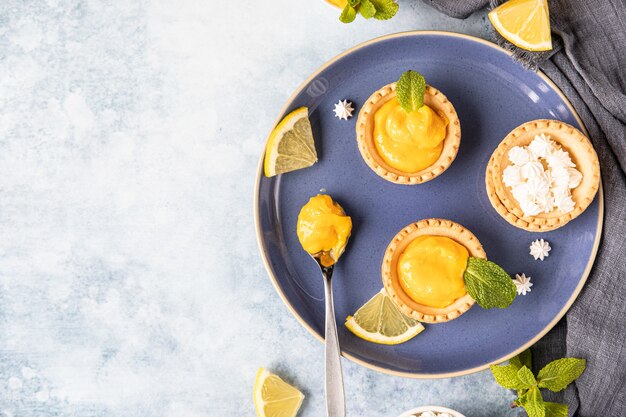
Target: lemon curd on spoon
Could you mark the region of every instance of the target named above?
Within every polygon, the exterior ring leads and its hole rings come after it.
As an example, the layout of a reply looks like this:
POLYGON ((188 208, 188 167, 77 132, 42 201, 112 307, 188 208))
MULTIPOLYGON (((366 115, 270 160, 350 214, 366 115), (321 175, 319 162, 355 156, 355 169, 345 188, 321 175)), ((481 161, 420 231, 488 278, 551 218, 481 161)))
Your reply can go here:
POLYGON ((297 224, 297 236, 304 250, 313 256, 321 252, 328 255, 322 257, 322 263, 326 266, 331 266, 336 262, 344 251, 352 229, 352 222, 350 217, 346 215, 343 209, 327 195, 318 195, 311 198, 302 208, 299 214, 297 224))
POLYGON ((400 284, 405 293, 414 301, 425 306, 440 308, 447 307, 466 294, 463 274, 466 268, 469 255, 468 251, 464 246, 445 236, 422 235, 417 237, 407 246, 398 259, 397 271, 400 284))
POLYGON ((442 153, 447 126, 449 122, 445 115, 439 113, 427 105, 424 105, 417 110, 408 112, 402 108, 397 98, 393 97, 379 108, 374 114, 374 140, 377 152, 388 165, 402 172, 412 173, 420 171, 434 164, 442 153))

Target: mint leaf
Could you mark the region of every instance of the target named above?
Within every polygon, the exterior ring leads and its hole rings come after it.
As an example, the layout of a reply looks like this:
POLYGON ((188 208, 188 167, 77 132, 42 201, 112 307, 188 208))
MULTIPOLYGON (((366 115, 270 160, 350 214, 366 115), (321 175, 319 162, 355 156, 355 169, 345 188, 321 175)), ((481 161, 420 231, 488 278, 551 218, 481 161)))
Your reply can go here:
POLYGON ((347 0, 347 4, 342 11, 339 20, 344 23, 350 23, 355 20, 357 13, 359 13, 366 19, 374 18, 380 20, 386 20, 391 18, 396 14, 399 7, 395 0, 347 0))
POLYGON ((506 308, 512 303, 516 296, 516 288, 510 276, 499 266, 493 262, 478 258, 470 257, 464 275, 466 289, 469 295, 482 307, 486 309, 495 308, 506 308))
POLYGON ((545 417, 568 417, 568 407, 566 404, 562 404, 550 402, 544 402, 545 410, 545 417))
POLYGON ((528 367, 524 366, 523 366, 517 371, 517 375, 520 381, 528 388, 537 384, 537 382, 532 372, 528 367))
POLYGON ((532 354, 530 349, 527 349, 515 357, 510 360, 510 363, 515 365, 519 368, 518 369, 522 367, 522 366, 526 366, 527 368, 532 369, 532 354))
POLYGON ((374 7, 375 7, 376 11, 375 15, 373 17, 378 20, 387 20, 392 18, 397 12, 399 8, 398 4, 393 0, 370 0, 374 7))
POLYGON ((539 387, 548 389, 555 392, 561 391, 580 376, 584 371, 586 367, 586 362, 584 359, 572 358, 562 358, 549 363, 544 368, 540 370, 538 375, 539 387))
POLYGON ((529 387, 522 382, 518 376, 518 370, 514 366, 509 364, 510 365, 491 365, 490 369, 497 383, 503 387, 508 389, 521 390, 529 387))
POLYGON ((356 17, 357 13, 357 9, 349 4, 346 4, 339 18, 340 21, 344 23, 350 23, 354 21, 356 17))
POLYGON ((373 3, 369 0, 362 0, 360 4, 359 12, 365 19, 369 19, 375 16, 375 15, 377 11, 373 3))
POLYGON ((402 108, 409 113, 413 111, 417 110, 423 106, 426 83, 424 77, 420 74, 418 72, 409 70, 402 74, 396 85, 396 96, 402 108))
POLYGON ((529 417, 545 417, 546 413, 544 404, 540 390, 537 386, 532 386, 526 393, 518 398, 515 402, 517 405, 523 407, 526 411, 529 417))

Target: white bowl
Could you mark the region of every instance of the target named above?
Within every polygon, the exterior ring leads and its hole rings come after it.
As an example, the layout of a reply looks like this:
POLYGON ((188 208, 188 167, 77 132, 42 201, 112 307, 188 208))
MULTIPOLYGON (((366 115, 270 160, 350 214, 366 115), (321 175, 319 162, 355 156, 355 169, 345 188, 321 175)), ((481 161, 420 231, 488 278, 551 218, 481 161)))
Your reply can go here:
POLYGON ((429 411, 440 413, 447 413, 454 417, 466 417, 458 412, 454 410, 445 407, 437 406, 422 406, 402 413, 399 417, 410 417, 415 414, 424 412, 429 411))

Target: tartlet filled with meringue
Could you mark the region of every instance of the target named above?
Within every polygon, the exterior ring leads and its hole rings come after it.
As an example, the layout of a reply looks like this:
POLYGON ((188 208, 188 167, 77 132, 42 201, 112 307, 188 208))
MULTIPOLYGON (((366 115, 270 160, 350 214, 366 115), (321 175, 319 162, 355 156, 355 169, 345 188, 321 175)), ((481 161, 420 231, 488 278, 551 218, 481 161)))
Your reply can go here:
POLYGON ((554 120, 535 120, 521 125, 509 133, 492 154, 486 170, 486 188, 491 203, 500 215, 513 225, 526 230, 536 232, 553 230, 561 227, 581 214, 592 202, 598 190, 600 182, 600 169, 597 155, 589 139, 577 129, 566 123, 554 120))

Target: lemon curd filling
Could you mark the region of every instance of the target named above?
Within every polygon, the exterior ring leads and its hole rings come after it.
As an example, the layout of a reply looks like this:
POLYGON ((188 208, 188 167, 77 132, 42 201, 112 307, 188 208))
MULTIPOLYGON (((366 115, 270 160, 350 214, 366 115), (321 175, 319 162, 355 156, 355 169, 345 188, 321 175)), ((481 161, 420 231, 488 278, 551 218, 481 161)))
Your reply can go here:
POLYGON ((325 266, 329 266, 335 263, 344 250, 351 232, 352 226, 351 218, 345 214, 342 208, 327 195, 318 195, 311 198, 302 208, 298 216, 297 229, 297 236, 304 250, 310 254, 316 254, 320 252, 328 252, 331 259, 322 260, 325 266))
POLYGON ((374 140, 377 151, 386 163, 397 170, 408 173, 418 172, 434 164, 442 153, 443 144, 446 134, 446 129, 449 122, 447 118, 426 105, 413 112, 407 113, 401 106, 398 99, 394 97, 379 108, 374 114, 374 140))
POLYGON ((437 308, 443 308, 449 306, 456 300, 466 294, 463 274, 467 266, 469 252, 464 246, 447 237, 439 236, 424 235, 416 238, 408 245, 398 259, 397 270, 400 284, 405 293, 413 300, 420 304, 437 308))

